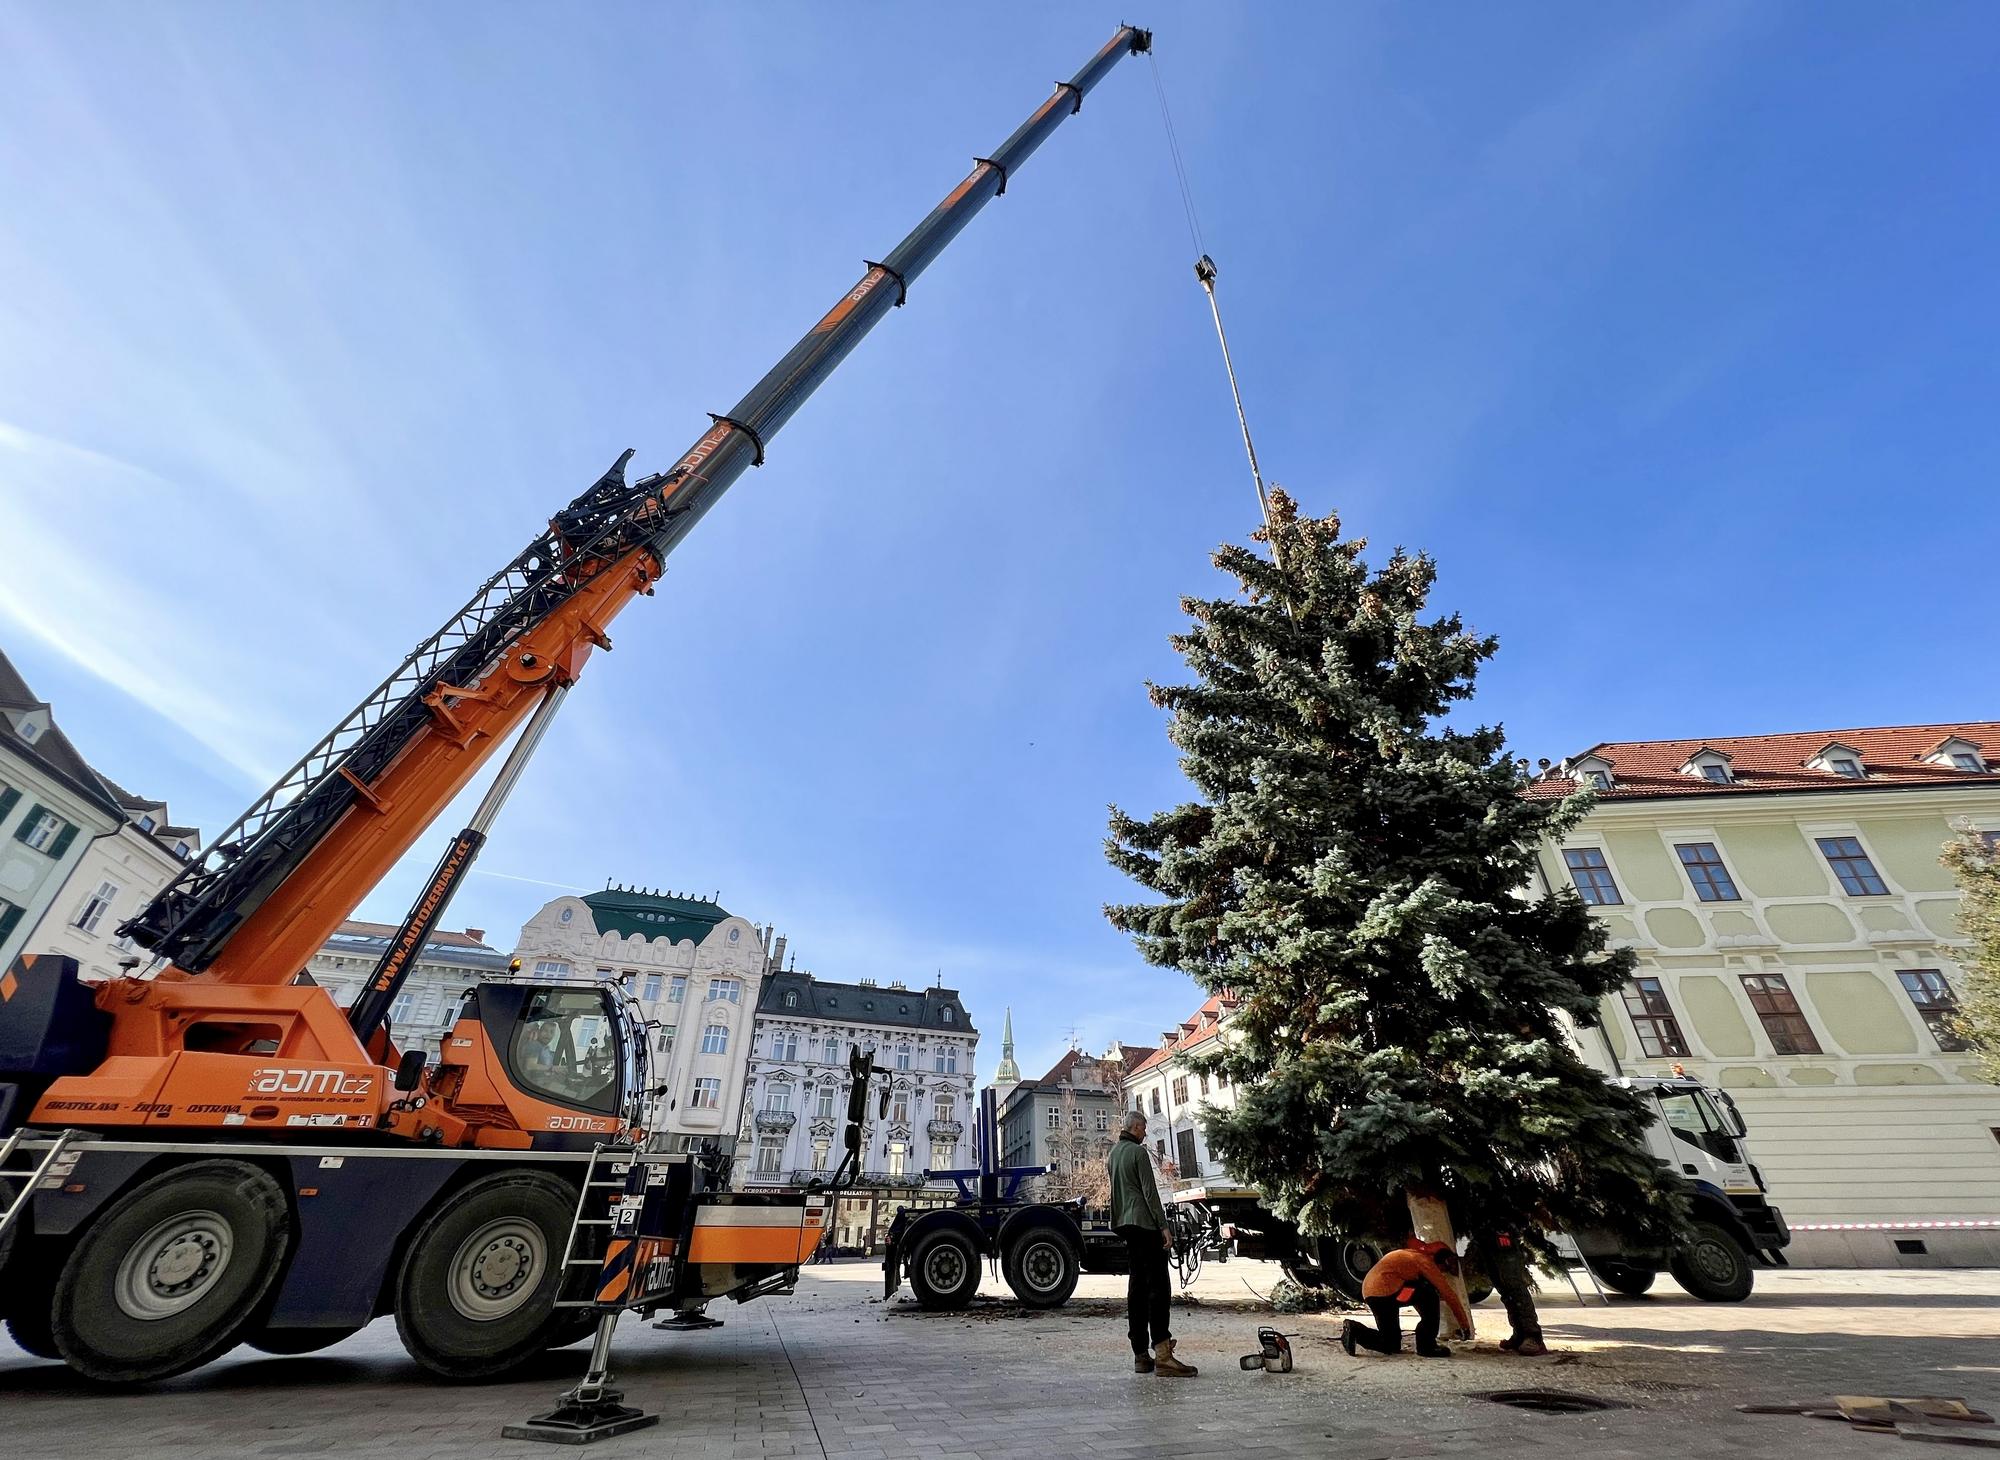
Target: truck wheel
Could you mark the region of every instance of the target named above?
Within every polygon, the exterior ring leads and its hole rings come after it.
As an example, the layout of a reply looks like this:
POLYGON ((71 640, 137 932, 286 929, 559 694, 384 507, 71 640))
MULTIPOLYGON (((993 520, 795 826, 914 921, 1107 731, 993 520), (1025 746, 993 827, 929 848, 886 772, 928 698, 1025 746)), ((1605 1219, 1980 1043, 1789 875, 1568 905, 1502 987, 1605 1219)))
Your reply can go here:
POLYGON ((928 1234, 916 1243, 908 1265, 911 1284, 920 1305, 931 1310, 959 1309, 968 1306, 980 1282, 979 1256, 969 1241, 957 1231, 943 1229, 928 1234))
POLYGON ((341 1327, 262 1328, 246 1335, 242 1341, 252 1349, 273 1356, 296 1356, 317 1352, 347 1339, 361 1331, 360 1327, 341 1327))
POLYGON ((1676 1281, 1692 1295, 1704 1301, 1733 1302, 1745 1300, 1753 1290, 1753 1273, 1748 1256, 1727 1229, 1711 1222, 1695 1221, 1689 1241, 1670 1257, 1669 1269, 1676 1281))
POLYGON ((1646 1294, 1654 1284, 1657 1274, 1655 1270, 1614 1261, 1594 1258, 1587 1261, 1589 1270, 1603 1286, 1625 1295, 1637 1297, 1646 1294))
POLYGON ((292 1236, 285 1194, 275 1179, 252 1164, 214 1159, 178 1167, 148 1180, 120 1198, 85 1232, 63 1266, 53 1292, 52 1328, 55 1344, 70 1367, 89 1378, 108 1383, 144 1383, 194 1369, 232 1346, 278 1277, 292 1236))
POLYGON ((1080 1275, 1079 1259, 1071 1245, 1054 1226, 1038 1225, 1025 1229, 1014 1238, 1004 1256, 1003 1271, 1010 1288, 1025 1307, 1052 1308, 1063 1305, 1073 1293, 1080 1275))
POLYGON ((1321 1239, 1322 1269, 1326 1276, 1321 1280, 1352 1301, 1360 1302, 1362 1285, 1367 1273, 1380 1258, 1385 1250, 1382 1244, 1369 1237, 1342 1237, 1321 1239))
POLYGON ((446 1379, 480 1379, 502 1374, 542 1351, 570 1314, 553 1306, 560 1288, 564 1245, 576 1203, 576 1191, 558 1179, 540 1172, 514 1171, 476 1180, 447 1199, 421 1226, 409 1245, 398 1283, 396 1322, 405 1349, 422 1367, 446 1379))
POLYGON ((16 1245, 9 1270, 0 1275, 0 1312, 4 1312, 7 1332, 15 1344, 33 1357, 58 1361, 61 1356, 54 1342, 52 1327, 53 1289, 63 1265, 64 1253, 54 1240, 24 1239, 16 1245))

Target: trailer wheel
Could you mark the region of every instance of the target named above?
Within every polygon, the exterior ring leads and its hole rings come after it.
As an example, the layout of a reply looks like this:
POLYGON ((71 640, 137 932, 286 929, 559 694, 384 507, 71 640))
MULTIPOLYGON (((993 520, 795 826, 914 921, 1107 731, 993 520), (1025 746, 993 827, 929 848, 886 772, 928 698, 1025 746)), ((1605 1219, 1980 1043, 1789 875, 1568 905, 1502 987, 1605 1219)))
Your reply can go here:
POLYGON ((962 1309, 970 1303, 980 1281, 979 1256, 967 1239, 955 1230, 943 1229, 928 1234, 916 1243, 908 1265, 911 1284, 920 1305, 931 1310, 962 1309))
POLYGON ((1005 1279, 1019 1301, 1030 1308, 1053 1308, 1063 1305, 1073 1293, 1080 1275, 1079 1260, 1070 1242, 1055 1227, 1037 1224, 1022 1231, 1012 1240, 1002 1260, 1005 1279))
POLYGON ((1655 1270, 1610 1260, 1592 1258, 1587 1260, 1589 1270, 1603 1286, 1628 1296, 1642 1296, 1650 1290, 1658 1276, 1655 1270))
POLYGON ((1676 1281, 1693 1296, 1705 1302, 1733 1302, 1745 1300, 1752 1291, 1754 1277, 1748 1256, 1727 1229, 1711 1222, 1695 1221, 1689 1241, 1672 1254, 1668 1267, 1676 1281))
POLYGON ((251 1348, 271 1356, 296 1356, 317 1352, 350 1338, 362 1330, 359 1326, 325 1327, 263 1328, 248 1334, 242 1341, 251 1348))
POLYGON ((53 1340, 68 1365, 88 1378, 109 1383, 143 1383, 194 1369, 233 1346, 279 1275, 292 1236, 285 1194, 274 1177, 247 1163, 214 1159, 171 1169, 141 1184, 114 1203, 80 1238, 55 1283, 52 1305, 53 1340))
POLYGON ((560 1286, 563 1248, 576 1202, 575 1190, 556 1178, 537 1172, 515 1171, 484 1178, 459 1190, 425 1221, 410 1243, 398 1282, 396 1322, 405 1350, 425 1369, 449 1379, 478 1379, 502 1374, 542 1351, 569 1314, 553 1307, 560 1286))

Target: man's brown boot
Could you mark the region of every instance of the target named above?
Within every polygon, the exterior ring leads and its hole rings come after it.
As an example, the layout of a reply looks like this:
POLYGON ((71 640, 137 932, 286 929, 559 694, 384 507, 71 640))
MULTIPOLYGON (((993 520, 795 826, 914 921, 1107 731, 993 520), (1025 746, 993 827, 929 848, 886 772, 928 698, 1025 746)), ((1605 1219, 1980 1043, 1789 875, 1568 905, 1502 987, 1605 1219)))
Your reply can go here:
POLYGON ((1173 1377, 1192 1377, 1198 1373, 1197 1368, 1179 1361, 1175 1356, 1175 1341, 1167 1340, 1154 1345, 1154 1368, 1157 1375, 1173 1377))
POLYGON ((1138 1374, 1149 1374, 1155 1372, 1155 1361, 1150 1355, 1143 1353, 1137 1353, 1134 1357, 1134 1372, 1138 1374))

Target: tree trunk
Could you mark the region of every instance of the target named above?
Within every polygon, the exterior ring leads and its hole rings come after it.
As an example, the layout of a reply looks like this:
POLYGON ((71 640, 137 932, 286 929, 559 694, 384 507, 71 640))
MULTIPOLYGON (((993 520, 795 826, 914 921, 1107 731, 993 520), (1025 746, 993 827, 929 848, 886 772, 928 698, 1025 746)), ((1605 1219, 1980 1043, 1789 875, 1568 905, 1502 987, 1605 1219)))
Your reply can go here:
MULTIPOLYGON (((1448 1210, 1443 1199, 1435 1194, 1413 1187, 1406 1190, 1406 1202, 1411 1219, 1413 1234, 1421 1240, 1440 1242, 1455 1250, 1456 1240, 1448 1210)), ((1462 1275, 1448 1275, 1467 1316, 1470 1330, 1472 1309, 1462 1275)))

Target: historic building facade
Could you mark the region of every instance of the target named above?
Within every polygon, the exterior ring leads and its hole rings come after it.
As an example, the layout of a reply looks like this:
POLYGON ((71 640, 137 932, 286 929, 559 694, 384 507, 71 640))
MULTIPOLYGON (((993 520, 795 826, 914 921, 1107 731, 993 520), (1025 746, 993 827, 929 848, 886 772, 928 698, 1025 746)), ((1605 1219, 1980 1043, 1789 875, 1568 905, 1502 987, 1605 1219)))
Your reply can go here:
POLYGON ((135 913, 177 874, 200 840, 196 828, 174 825, 164 803, 133 795, 90 766, 55 721, 49 704, 37 698, 5 655, 0 653, 0 971, 20 952, 64 954, 76 958, 84 976, 109 979, 130 967, 143 971, 155 965, 151 957, 117 934, 118 924, 135 913))
MULTIPOLYGON (((422 1048, 436 1061, 466 992, 483 980, 507 973, 509 957, 486 943, 483 929, 433 932, 389 1009, 390 1032, 400 1049, 422 1048)), ((345 921, 309 963, 307 972, 343 1006, 350 1005, 385 953, 397 931, 394 925, 356 920, 345 921)))
POLYGON ((1580 784, 1595 787, 1599 802, 1583 824, 1539 856, 1545 884, 1574 886, 1619 945, 1637 953, 1635 974, 1582 1046, 1611 1072, 1662 1074, 1677 1066, 1732 1093, 1749 1124, 1752 1154, 1795 1232, 1794 1260, 1878 1264, 2000 1259, 2000 1089, 1982 1082, 1946 1023, 1961 983, 1958 893, 1939 851, 1959 826, 2000 837, 2000 723, 1982 722, 1679 741, 1601 744, 1568 760, 1532 785, 1530 795, 1558 797, 1580 784))
POLYGON ((878 1252, 895 1211, 905 1206, 943 1205, 954 1187, 927 1172, 969 1168, 974 1161, 972 1139, 977 1033, 956 990, 827 981, 803 971, 772 971, 757 1001, 738 1143, 737 1181, 746 1188, 796 1187, 831 1174, 845 1154, 842 1137, 849 1090, 848 1052, 858 1045, 889 1071, 890 1108, 885 1120, 871 1091, 857 1182, 837 1203, 834 1242, 836 1249, 878 1252))
POLYGON ((1000 1113, 1003 1165, 1049 1167, 1041 1186, 1045 1194, 1071 1195, 1071 1189, 1091 1186, 1117 1135, 1119 1115, 1128 1104, 1126 1081, 1155 1052, 1154 1047, 1127 1045, 1114 1041, 1101 1056, 1071 1048, 1040 1080, 1019 1082, 1007 1097, 1000 1113))
POLYGON ((617 886, 585 896, 566 896, 547 903, 523 927, 514 953, 528 974, 621 981, 640 1003, 650 1027, 653 1084, 666 1086, 657 1106, 658 1128, 685 1147, 709 1138, 729 1143, 736 1138, 755 1011, 766 979, 782 958, 784 939, 772 944, 769 931, 725 911, 713 900, 617 886))
POLYGON ((1213 1053, 1239 1003, 1227 994, 1209 997, 1188 1020, 1162 1034, 1161 1044, 1126 1079, 1126 1105, 1147 1115, 1147 1139, 1169 1188, 1230 1183, 1228 1175, 1210 1155, 1201 1119, 1209 1108, 1232 1108, 1236 1094, 1224 1076, 1198 1073, 1188 1065, 1188 1055, 1213 1053))

